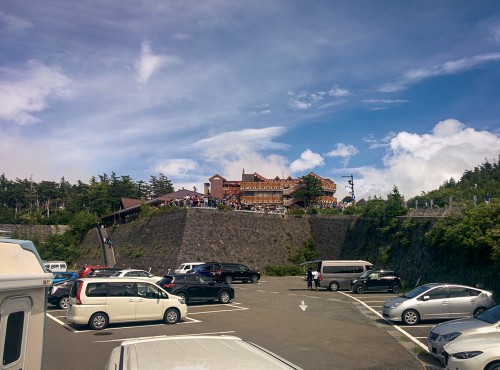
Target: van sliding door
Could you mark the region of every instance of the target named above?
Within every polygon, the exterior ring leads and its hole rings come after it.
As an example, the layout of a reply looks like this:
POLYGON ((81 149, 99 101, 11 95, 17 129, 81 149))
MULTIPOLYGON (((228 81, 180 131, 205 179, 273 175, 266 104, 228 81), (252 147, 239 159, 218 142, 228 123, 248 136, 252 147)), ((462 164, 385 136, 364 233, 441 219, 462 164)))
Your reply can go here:
MULTIPOLYGON (((1 317, 0 322, 0 343, 2 344, 0 348, 0 356, 2 360, 1 369, 8 369, 12 368, 19 369, 24 369, 27 359, 25 359, 28 334, 28 327, 31 315, 31 309, 32 307, 30 298, 26 296, 6 298, 0 306, 1 317)), ((36 363, 37 359, 31 359, 31 361, 36 363)))

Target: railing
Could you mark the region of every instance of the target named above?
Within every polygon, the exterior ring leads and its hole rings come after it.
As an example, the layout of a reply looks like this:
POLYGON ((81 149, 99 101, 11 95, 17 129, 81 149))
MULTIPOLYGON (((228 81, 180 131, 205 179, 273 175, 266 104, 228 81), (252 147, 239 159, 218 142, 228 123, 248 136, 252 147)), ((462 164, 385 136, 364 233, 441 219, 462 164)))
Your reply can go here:
POLYGON ((283 201, 282 197, 278 196, 241 196, 240 199, 241 203, 252 204, 281 204, 284 202, 283 201))

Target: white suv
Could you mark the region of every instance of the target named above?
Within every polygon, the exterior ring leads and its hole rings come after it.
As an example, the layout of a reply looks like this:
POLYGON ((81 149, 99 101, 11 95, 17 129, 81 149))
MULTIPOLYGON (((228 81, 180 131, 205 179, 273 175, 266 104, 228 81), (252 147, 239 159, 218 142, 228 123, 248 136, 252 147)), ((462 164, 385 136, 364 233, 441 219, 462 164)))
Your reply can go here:
POLYGON ((187 307, 183 298, 170 294, 153 283, 132 278, 85 278, 75 280, 69 295, 69 305, 66 316, 67 321, 72 324, 89 325, 91 329, 98 330, 103 329, 110 323, 162 320, 167 324, 174 324, 187 316, 187 307))

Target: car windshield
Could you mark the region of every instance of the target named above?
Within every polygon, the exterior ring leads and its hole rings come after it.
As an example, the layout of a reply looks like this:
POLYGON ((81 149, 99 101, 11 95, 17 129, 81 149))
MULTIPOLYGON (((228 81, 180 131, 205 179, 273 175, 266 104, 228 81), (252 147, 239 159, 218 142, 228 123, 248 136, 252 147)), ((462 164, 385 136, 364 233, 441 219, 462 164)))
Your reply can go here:
POLYGON ((368 277, 373 271, 374 270, 369 270, 365 271, 362 275, 360 275, 358 279, 363 279, 368 277))
POLYGON ((422 285, 410 291, 403 295, 404 298, 413 298, 427 291, 432 288, 432 286, 424 285, 422 285))
POLYGON ((118 277, 121 275, 121 271, 118 271, 116 272, 111 276, 118 277))
POLYGON ((500 305, 498 305, 486 310, 479 314, 473 317, 475 318, 482 321, 492 324, 494 324, 500 322, 500 305))

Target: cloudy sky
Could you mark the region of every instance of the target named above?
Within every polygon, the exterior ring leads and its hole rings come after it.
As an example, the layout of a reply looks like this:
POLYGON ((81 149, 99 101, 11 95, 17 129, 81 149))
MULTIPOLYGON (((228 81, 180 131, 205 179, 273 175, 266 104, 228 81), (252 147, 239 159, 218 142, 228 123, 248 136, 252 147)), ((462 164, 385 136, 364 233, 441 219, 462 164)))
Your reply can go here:
POLYGON ((203 189, 203 183, 216 172, 230 180, 241 180, 241 172, 257 172, 267 177, 299 177, 313 172, 336 181, 339 198, 347 194, 347 176, 353 174, 357 198, 388 194, 395 184, 407 198, 438 187, 451 177, 459 179, 465 170, 500 156, 500 1, 424 0, 413 1, 291 0, 214 1, 138 0, 54 0, 0 1, 0 171, 10 179, 34 177, 34 181, 68 179, 72 184, 104 173, 130 176, 137 182, 162 173, 172 180, 175 188, 203 189))

